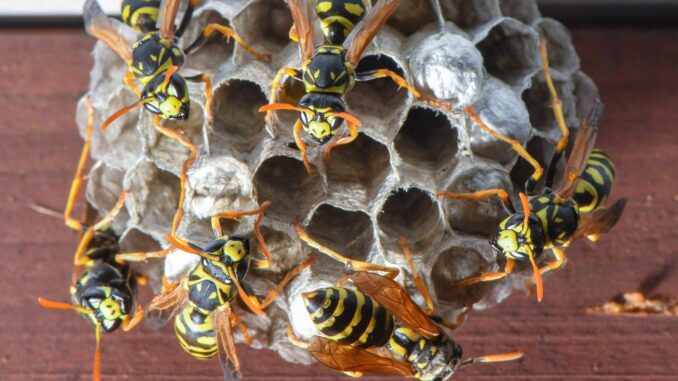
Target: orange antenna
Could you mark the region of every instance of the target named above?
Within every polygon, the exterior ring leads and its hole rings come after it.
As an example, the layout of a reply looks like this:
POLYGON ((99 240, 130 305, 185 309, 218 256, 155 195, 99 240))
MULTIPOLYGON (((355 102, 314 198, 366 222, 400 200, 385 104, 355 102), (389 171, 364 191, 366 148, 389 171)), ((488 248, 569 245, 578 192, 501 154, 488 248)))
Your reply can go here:
POLYGON ((524 356, 524 352, 520 351, 498 354, 489 355, 478 357, 473 358, 469 358, 462 362, 459 367, 460 369, 468 366, 480 363, 504 362, 518 360, 524 356))
POLYGON ((170 67, 169 67, 165 73, 165 77, 162 83, 162 87, 164 88, 168 85, 171 78, 179 69, 179 67, 175 65, 170 67))
POLYGON ((83 307, 66 303, 50 301, 40 297, 38 299, 38 303, 44 308, 52 309, 71 310, 77 311, 77 312, 88 315, 92 313, 91 311, 83 307))
POLYGON ((275 110, 289 110, 303 112, 309 111, 307 109, 292 105, 293 104, 283 103, 271 103, 260 107, 258 111, 261 112, 265 112, 275 110))
POLYGON ((96 323, 95 327, 95 331, 96 345, 94 360, 93 369, 93 377, 94 381, 100 381, 100 369, 101 347, 101 338, 100 325, 96 323))
POLYGON ((361 121, 356 117, 346 112, 340 112, 338 113, 332 113, 337 117, 338 117, 342 118, 348 122, 353 124, 358 127, 362 126, 361 125, 361 121))
POLYGON ((147 97, 136 102, 132 104, 125 106, 121 109, 109 117, 102 125, 102 130, 104 130, 112 123, 118 118, 126 113, 131 110, 139 106, 152 101, 155 100, 155 97, 147 97))
MULTIPOLYGON (((537 298, 540 303, 543 298, 543 283, 540 270, 537 265, 532 250, 530 249, 528 256, 531 264, 533 268, 537 292, 537 298)), ((529 225, 529 219, 531 211, 529 201, 525 193, 521 192, 519 195, 520 197, 523 210, 525 216, 524 220, 525 232, 528 233, 530 232, 529 225)))
POLYGON ((524 226, 527 227, 529 226, 529 219, 531 211, 529 201, 525 193, 522 192, 519 194, 524 214, 524 226))

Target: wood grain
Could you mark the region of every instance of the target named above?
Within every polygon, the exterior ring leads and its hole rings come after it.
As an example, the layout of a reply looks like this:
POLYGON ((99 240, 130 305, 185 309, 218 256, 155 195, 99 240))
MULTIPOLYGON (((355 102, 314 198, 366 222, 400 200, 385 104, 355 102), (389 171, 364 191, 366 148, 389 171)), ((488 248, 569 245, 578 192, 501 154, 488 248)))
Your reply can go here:
MULTIPOLYGON (((678 320, 666 318, 619 318, 585 315, 580 309, 601 303, 620 292, 636 289, 649 277, 671 267, 678 257, 678 184, 676 166, 678 159, 678 70, 677 29, 576 29, 572 32, 585 71, 597 82, 607 109, 598 143, 615 159, 619 176, 614 196, 630 198, 625 216, 615 230, 595 245, 579 241, 569 251, 570 263, 547 281, 545 301, 538 305, 531 296, 515 295, 500 306, 485 312, 474 313, 455 337, 470 356, 522 348, 528 355, 521 362, 465 369, 456 379, 466 380, 678 380, 678 320)), ((0 236, 3 246, 0 287, 0 381, 37 380, 90 380, 94 336, 88 324, 66 312, 46 311, 37 307, 37 295, 62 301, 70 276, 69 258, 75 245, 75 236, 59 223, 29 211, 26 206, 34 200, 50 205, 62 205, 81 144, 73 124, 76 100, 87 87, 93 41, 79 29, 4 29, 0 31, 0 176, 3 191, 0 200, 0 236)), ((103 380, 176 380, 189 381, 218 379, 220 371, 216 361, 198 362, 181 352, 169 327, 159 333, 143 327, 128 335, 117 333, 103 337, 103 380)), ((271 352, 241 348, 246 380, 324 380, 347 379, 317 366, 305 368, 284 363, 271 352)), ((678 296, 678 274, 670 272, 655 291, 678 296)))

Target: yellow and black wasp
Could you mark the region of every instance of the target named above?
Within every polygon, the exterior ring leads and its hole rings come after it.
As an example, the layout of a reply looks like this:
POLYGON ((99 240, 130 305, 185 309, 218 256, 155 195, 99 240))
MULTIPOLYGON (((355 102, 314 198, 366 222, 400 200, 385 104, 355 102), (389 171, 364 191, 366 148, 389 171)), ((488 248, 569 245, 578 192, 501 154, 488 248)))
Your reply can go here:
POLYGON ((463 286, 500 279, 511 273, 516 261, 530 261, 534 270, 537 289, 537 297, 540 302, 543 296, 542 275, 560 267, 565 261, 563 247, 567 247, 573 239, 584 237, 594 240, 614 226, 623 212, 626 200, 622 198, 608 208, 602 206, 610 194, 615 177, 614 164, 602 150, 593 149, 603 105, 597 101, 581 124, 563 175, 558 183, 554 184, 557 164, 567 145, 569 131, 565 123, 560 100, 550 77, 545 41, 542 41, 542 56, 547 84, 550 90, 555 115, 562 131, 567 131, 558 142, 546 179, 544 191, 540 194, 533 194, 540 175, 528 183, 525 193, 521 193, 522 213, 513 208, 508 192, 502 189, 491 189, 470 193, 455 194, 448 192, 438 192, 438 195, 453 199, 482 199, 496 195, 500 197, 509 210, 510 216, 501 222, 497 231, 490 241, 491 246, 508 258, 503 272, 482 273, 478 276, 454 282, 452 286, 463 286), (551 249, 556 259, 541 268, 537 267, 536 260, 545 249, 551 249))
POLYGON ((309 342, 302 341, 295 336, 290 325, 288 329, 289 340, 294 344, 307 349, 317 360, 330 368, 357 378, 365 373, 375 373, 400 376, 422 380, 448 380, 457 369, 472 364, 515 360, 522 357, 522 352, 505 353, 461 360, 462 354, 461 347, 451 339, 442 327, 455 329, 465 317, 464 312, 455 324, 437 316, 429 293, 422 279, 418 276, 412 255, 404 239, 400 239, 399 243, 410 265, 415 284, 426 301, 427 309, 422 309, 410 297, 405 289, 393 280, 400 270, 348 259, 314 240, 296 223, 298 236, 312 247, 346 265, 348 269, 359 271, 350 273, 341 279, 338 286, 319 289, 302 294, 303 301, 313 323, 323 336, 313 336, 309 342), (343 282, 350 280, 357 289, 343 287, 343 282), (369 271, 386 272, 384 276, 369 271))
MULTIPOLYGON (((121 18, 124 23, 130 26, 136 31, 144 33, 157 30, 157 24, 160 13, 161 0, 121 0, 121 18)), ((179 27, 176 34, 180 37, 183 28, 179 27)), ((191 2, 188 12, 192 12, 193 4, 191 2)), ((190 19, 190 13, 189 13, 188 17, 184 17, 184 21, 190 19)), ((182 26, 184 22, 182 19, 182 26)))
MULTIPOLYGON (((96 214, 88 203, 85 222, 79 221, 72 216, 73 207, 82 187, 84 166, 89 152, 91 132, 93 121, 93 111, 88 97, 85 101, 87 109, 87 119, 86 138, 63 215, 57 214, 71 228, 81 232, 82 236, 75 254, 74 262, 76 269, 70 289, 72 304, 49 301, 39 297, 39 303, 46 308, 74 310, 84 316, 95 328, 96 345, 93 375, 95 381, 100 380, 100 348, 101 332, 111 333, 121 326, 127 332, 142 320, 143 312, 136 301, 137 285, 145 283, 145 277, 135 273, 127 262, 116 258, 120 251, 118 244, 118 237, 110 226, 124 204, 128 192, 123 191, 111 211, 98 222, 93 224, 88 221, 96 214)), ((40 207, 34 207, 40 212, 52 215, 56 212, 40 207)))
POLYGON ((273 122, 272 110, 293 110, 299 112, 299 117, 293 128, 294 139, 301 152, 305 167, 310 174, 314 173, 306 154, 307 148, 299 133, 302 129, 319 144, 325 144, 336 135, 345 120, 349 131, 349 136, 342 137, 327 146, 325 153, 326 160, 334 147, 352 142, 358 135, 357 129, 361 123, 356 117, 348 113, 343 98, 344 94, 351 89, 356 81, 367 81, 379 78, 391 78, 400 86, 406 88, 418 97, 421 95, 399 75, 387 69, 380 69, 357 73, 355 71, 366 48, 380 30, 399 4, 400 0, 379 0, 371 10, 368 1, 348 0, 315 1, 311 0, 288 0, 294 23, 291 34, 296 36, 301 49, 301 69, 286 67, 281 68, 273 80, 270 103, 259 109, 268 113, 266 119, 269 124, 273 122), (285 103, 276 103, 277 97, 284 74, 304 83, 305 93, 297 106, 285 103), (318 44, 314 35, 313 16, 314 9, 320 21, 326 44, 318 44))
MULTIPOLYGON (((166 285, 163 290, 147 307, 148 320, 158 325, 173 317, 176 336, 182 349, 195 358, 200 359, 211 358, 218 355, 226 380, 236 380, 240 378, 240 364, 236 351, 232 330, 233 325, 239 327, 247 344, 251 345, 251 339, 244 323, 232 307, 238 296, 254 312, 260 315, 264 315, 263 309, 270 305, 291 279, 311 264, 314 258, 310 258, 299 265, 287 274, 274 290, 270 291, 261 303, 246 282, 245 277, 251 265, 257 268, 269 268, 271 263, 270 254, 259 229, 264 209, 271 203, 265 202, 258 209, 247 211, 237 211, 220 213, 212 218, 212 225, 218 238, 203 247, 187 242, 178 237, 169 235, 170 242, 176 247, 186 252, 195 254, 201 257, 199 264, 178 285, 166 285), (219 218, 237 218, 251 215, 259 215, 253 229, 260 248, 267 260, 252 259, 249 237, 222 234, 219 218)), ((135 255, 123 256, 133 260, 142 260, 156 255, 135 255)))

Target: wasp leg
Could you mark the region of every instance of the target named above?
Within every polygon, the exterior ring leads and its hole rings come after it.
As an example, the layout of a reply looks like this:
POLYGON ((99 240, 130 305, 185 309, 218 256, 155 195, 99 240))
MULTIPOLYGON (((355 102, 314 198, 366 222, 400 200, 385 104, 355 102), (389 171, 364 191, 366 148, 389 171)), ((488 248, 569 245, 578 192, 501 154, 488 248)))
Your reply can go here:
POLYGON ((168 248, 163 250, 151 252, 138 252, 118 254, 115 256, 116 260, 138 262, 142 262, 152 258, 163 258, 167 256, 171 252, 172 248, 168 248))
POLYGON ((389 78, 395 82, 399 87, 404 88, 411 92, 416 98, 421 98, 421 94, 411 85, 402 77, 396 73, 387 69, 378 69, 376 70, 369 71, 358 73, 356 73, 356 80, 361 81, 367 81, 376 79, 381 78, 389 78))
POLYGON ((436 196, 440 197, 441 196, 452 199, 467 199, 478 200, 488 198, 494 195, 498 196, 502 201, 509 214, 515 213, 515 209, 513 205, 507 192, 503 189, 499 188, 490 189, 468 193, 454 193, 443 191, 436 192, 436 196))
POLYGON ((511 273, 513 269, 515 262, 513 259, 508 259, 503 272, 493 272, 483 273, 477 276, 461 280, 455 281, 449 283, 449 287, 455 288, 467 286, 478 283, 497 280, 505 277, 511 273))
POLYGON ((247 327, 239 316, 235 311, 236 310, 231 309, 229 318, 230 318, 232 327, 233 326, 238 326, 242 333, 244 341, 247 346, 251 346, 252 344, 252 340, 248 332, 247 327))
POLYGON ((153 118, 153 123, 156 129, 162 134, 178 142, 190 150, 190 157, 184 161, 180 175, 180 185, 181 189, 178 207, 173 219, 171 233, 174 236, 182 219, 185 211, 183 210, 186 192, 187 170, 197 158, 197 149, 190 141, 178 133, 178 132, 166 127, 162 126, 162 122, 161 117, 157 116, 153 118))
POLYGON ((543 69, 545 81, 551 96, 551 104, 556 121, 561 131, 561 137, 557 144, 547 176, 547 186, 550 186, 554 178, 556 165, 562 154, 566 148, 569 140, 569 130, 566 123, 563 112, 562 104, 552 79, 549 63, 546 39, 542 37, 541 40, 540 53, 543 65, 543 69))
POLYGON ((124 84, 132 91, 133 91, 138 98, 142 97, 141 96, 141 92, 137 86, 135 82, 135 78, 133 73, 131 71, 127 71, 124 75, 123 80, 124 84))
POLYGON ((113 221, 124 205, 128 192, 123 190, 111 211, 98 222, 86 230, 79 243, 74 256, 74 265, 79 266, 84 265, 89 259, 86 254, 89 244, 93 238, 96 231, 100 231, 113 222, 113 221))
POLYGON ((316 260, 316 256, 311 256, 297 266, 286 274, 282 281, 276 286, 276 288, 270 291, 260 306, 263 309, 267 307, 274 301, 276 297, 282 293, 285 286, 295 277, 302 271, 309 266, 316 260))
POLYGON ((207 38, 215 31, 219 32, 228 40, 232 38, 244 49, 258 59, 264 61, 271 61, 271 54, 260 52, 254 49, 245 42, 232 28, 218 24, 208 24, 199 37, 186 49, 187 54, 189 54, 196 50, 198 46, 202 45, 207 38))
POLYGON ((214 125, 214 116, 212 111, 213 95, 212 84, 211 80, 208 75, 202 74, 194 76, 185 78, 187 81, 200 82, 204 83, 205 87, 204 90, 205 106, 204 108, 210 125, 214 125))
MULTIPOLYGON (((283 76, 286 75, 291 77, 297 80, 301 81, 303 73, 301 71, 294 68, 285 66, 278 70, 272 82, 271 87, 271 94, 269 104, 277 103, 278 97, 278 93, 280 90, 282 84, 283 76)), ((274 111, 272 110, 266 112, 265 121, 269 124, 274 121, 274 111)))
POLYGON ((294 345, 301 348, 307 349, 309 345, 309 343, 302 340, 297 337, 296 336, 293 331, 292 327, 288 323, 287 332, 288 340, 294 345))
POLYGON ((427 304, 428 310, 427 312, 429 315, 434 313, 435 309, 430 293, 424 282, 420 277, 416 269, 413 256, 407 243, 407 240, 401 235, 398 239, 399 247, 400 245, 401 250, 406 258, 410 267, 412 277, 419 291, 427 304))
POLYGON ((137 307, 132 317, 128 316, 124 321, 122 327, 125 332, 129 331, 132 329, 143 320, 144 314, 144 309, 140 307, 137 307))
MULTIPOLYGON (((271 205, 271 201, 265 201, 259 206, 261 207, 252 210, 242 211, 227 211, 216 214, 211 219, 212 228, 217 236, 222 236, 222 228, 219 219, 222 218, 233 219, 237 220, 242 216, 247 216, 258 215, 254 225, 254 233, 258 243, 260 250, 266 259, 267 266, 264 268, 270 268, 272 263, 270 251, 263 237, 260 227, 263 221, 265 209, 271 205)), ((257 268, 263 268, 262 265, 257 262, 257 268)))
POLYGON ((492 129, 483 122, 472 107, 468 106, 464 110, 479 127, 487 132, 491 135, 503 141, 508 144, 524 159, 534 168, 534 172, 526 184, 526 189, 534 189, 534 188, 543 174, 543 168, 534 157, 531 156, 519 142, 504 135, 492 129))
POLYGON ((342 255, 330 249, 311 238, 303 229, 299 223, 295 221, 294 226, 300 239, 307 243, 310 246, 316 249, 326 255, 342 263, 351 271, 371 271, 384 272, 386 277, 393 280, 399 273, 399 269, 390 267, 373 264, 368 262, 353 260, 342 255))
POLYGON ((308 160, 307 153, 307 148, 300 136, 299 133, 302 128, 302 124, 300 120, 297 120, 293 128, 293 135, 295 142, 297 146, 301 152, 304 165, 309 175, 314 175, 315 173, 311 165, 308 160))
POLYGON ((195 8, 200 0, 189 0, 187 8, 177 29, 174 35, 177 39, 181 37, 185 31, 191 19, 195 8))
POLYGON ((82 231, 83 229, 82 223, 72 216, 72 212, 76 201, 82 189, 85 178, 83 174, 91 145, 91 138, 93 126, 93 109, 90 96, 85 99, 85 104, 87 111, 85 137, 83 146, 72 182, 63 215, 64 220, 67 226, 75 230, 82 231))
POLYGON ((334 142, 329 143, 326 148, 324 155, 324 160, 328 160, 330 156, 331 151, 336 147, 342 145, 348 144, 355 140, 358 135, 358 131, 357 127, 353 123, 347 122, 347 126, 349 131, 349 136, 345 136, 339 139, 334 142))
POLYGON ((565 253, 561 248, 555 247, 552 250, 556 259, 553 261, 548 263, 539 270, 542 275, 559 268, 564 264, 565 260, 565 253))

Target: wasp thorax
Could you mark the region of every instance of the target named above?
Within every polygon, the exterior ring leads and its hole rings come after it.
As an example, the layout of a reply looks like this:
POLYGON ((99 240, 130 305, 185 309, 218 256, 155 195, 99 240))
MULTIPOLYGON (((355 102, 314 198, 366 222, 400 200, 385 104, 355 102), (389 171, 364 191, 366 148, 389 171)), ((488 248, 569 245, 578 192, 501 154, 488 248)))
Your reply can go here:
POLYGON ((142 83, 146 83, 172 66, 181 67, 185 61, 185 56, 179 47, 172 42, 161 39, 157 32, 150 32, 145 34, 133 44, 132 59, 130 66, 132 72, 142 83))
POLYGON ((315 140, 319 143, 323 144, 330 140, 341 126, 344 120, 343 118, 337 117, 333 114, 345 111, 345 106, 343 101, 339 96, 327 94, 308 93, 300 101, 299 106, 307 110, 300 112, 300 120, 305 131, 315 140))
POLYGON ((491 246, 496 250, 513 259, 520 261, 529 259, 531 254, 535 259, 541 254, 544 248, 544 236, 542 226, 540 220, 534 215, 530 215, 527 227, 525 224, 523 213, 517 213, 510 216, 500 223, 499 228, 490 241, 491 246))

